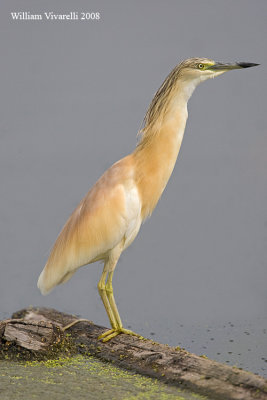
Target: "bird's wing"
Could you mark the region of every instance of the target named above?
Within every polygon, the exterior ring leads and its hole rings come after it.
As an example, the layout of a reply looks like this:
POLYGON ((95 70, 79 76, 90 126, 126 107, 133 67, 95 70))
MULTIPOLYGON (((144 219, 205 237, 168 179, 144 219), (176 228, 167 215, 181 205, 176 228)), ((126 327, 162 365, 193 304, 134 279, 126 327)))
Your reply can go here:
POLYGON ((115 164, 105 172, 92 188, 74 211, 66 223, 58 237, 53 247, 47 263, 38 280, 38 286, 43 293, 47 293, 56 285, 69 279, 72 275, 79 267, 98 260, 103 259, 108 255, 109 251, 122 241, 129 225, 129 212, 127 205, 127 199, 129 191, 133 182, 131 170, 129 167, 129 161, 126 157, 115 164))

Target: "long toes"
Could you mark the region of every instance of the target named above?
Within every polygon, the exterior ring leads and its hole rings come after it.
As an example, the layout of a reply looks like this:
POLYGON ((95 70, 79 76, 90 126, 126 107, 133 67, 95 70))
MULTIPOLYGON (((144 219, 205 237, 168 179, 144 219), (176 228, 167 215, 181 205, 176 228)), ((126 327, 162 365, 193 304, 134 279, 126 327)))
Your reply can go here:
POLYGON ((109 330, 108 330, 99 336, 98 335, 98 340, 99 340, 106 337, 107 336, 111 334, 116 331, 115 329, 111 329, 109 330))
POLYGON ((121 334, 122 333, 130 335, 139 337, 140 339, 144 339, 142 336, 130 330, 122 328, 121 330, 121 334))
POLYGON ((93 322, 87 319, 77 319, 73 321, 67 325, 63 327, 62 326, 62 330, 63 332, 67 330, 71 327, 77 324, 78 323, 83 322, 87 322, 91 324, 93 324, 93 322))
POLYGON ((120 334, 122 332, 119 330, 114 330, 116 331, 112 331, 114 332, 106 336, 102 339, 102 342, 106 342, 110 340, 120 334))
POLYGON ((99 341, 101 338, 103 342, 106 342, 113 338, 122 333, 125 334, 139 337, 139 339, 144 339, 142 336, 130 330, 123 328, 119 328, 117 329, 112 329, 105 332, 98 337, 99 341))

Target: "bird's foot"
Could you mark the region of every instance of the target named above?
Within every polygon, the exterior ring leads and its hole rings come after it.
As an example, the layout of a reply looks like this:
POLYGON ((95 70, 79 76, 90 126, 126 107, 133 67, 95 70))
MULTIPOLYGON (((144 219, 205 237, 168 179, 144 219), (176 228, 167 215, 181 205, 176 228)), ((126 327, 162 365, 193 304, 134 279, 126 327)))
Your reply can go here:
POLYGON ((110 340, 118 335, 122 333, 139 337, 141 339, 143 339, 144 338, 140 335, 132 331, 121 327, 122 328, 117 328, 111 329, 105 332, 98 337, 99 341, 101 338, 103 342, 106 342, 110 340))
POLYGON ((77 324, 78 323, 83 322, 87 322, 91 324, 93 324, 93 322, 89 320, 85 319, 77 319, 67 325, 61 328, 63 332, 70 328, 71 327, 77 324))

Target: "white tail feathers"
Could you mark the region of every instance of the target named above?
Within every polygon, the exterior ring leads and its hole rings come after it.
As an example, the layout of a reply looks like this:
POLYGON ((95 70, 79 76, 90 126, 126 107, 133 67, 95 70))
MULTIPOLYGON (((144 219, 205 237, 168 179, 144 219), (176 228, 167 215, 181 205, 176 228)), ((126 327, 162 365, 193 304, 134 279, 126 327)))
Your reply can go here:
POLYGON ((68 281, 75 272, 75 270, 68 272, 62 277, 62 274, 57 274, 57 269, 54 269, 52 274, 50 271, 48 267, 48 265, 46 265, 40 275, 38 280, 37 285, 43 295, 45 295, 49 293, 54 287, 62 283, 64 283, 68 281))
POLYGON ((45 268, 44 268, 41 273, 38 279, 37 286, 43 295, 45 295, 49 293, 52 290, 53 286, 51 287, 50 288, 48 284, 47 286, 47 283, 45 279, 45 268))

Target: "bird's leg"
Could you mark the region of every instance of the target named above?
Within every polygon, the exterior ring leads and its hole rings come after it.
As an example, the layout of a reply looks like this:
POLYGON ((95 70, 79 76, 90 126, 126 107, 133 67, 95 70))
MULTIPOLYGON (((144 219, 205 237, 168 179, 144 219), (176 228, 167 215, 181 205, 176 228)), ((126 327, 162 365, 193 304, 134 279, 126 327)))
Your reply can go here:
POLYGON ((111 339, 117 336, 118 334, 123 333, 133 335, 142 338, 140 335, 136 334, 136 333, 124 328, 123 327, 121 320, 116 303, 114 297, 113 292, 112 281, 114 270, 108 273, 108 275, 107 282, 105 287, 105 291, 112 311, 114 317, 116 321, 116 328, 111 329, 99 336, 99 339, 103 339, 103 342, 109 341, 111 339))
POLYGON ((116 320, 114 316, 113 312, 108 299, 106 291, 106 279, 108 272, 104 269, 98 284, 98 290, 103 303, 109 318, 110 322, 111 325, 113 329, 117 329, 117 325, 116 320))
MULTIPOLYGON (((114 318, 105 290, 105 283, 108 272, 107 271, 103 271, 100 280, 98 284, 98 290, 106 310, 109 317, 112 328, 116 328, 117 327, 115 318, 114 318)), ((93 322, 85 319, 78 319, 74 321, 63 327, 62 330, 64 331, 68 329, 78 323, 87 321, 87 322, 91 323, 93 322)))
POLYGON ((120 329, 122 329, 122 324, 118 309, 114 298, 113 291, 112 281, 114 272, 114 270, 110 272, 109 271, 105 289, 106 289, 107 296, 112 310, 117 323, 117 327, 120 329))
POLYGON ((108 277, 107 282, 105 286, 105 292, 114 318, 116 322, 116 326, 114 328, 113 324, 112 327, 113 329, 107 331, 101 335, 100 334, 99 339, 103 339, 104 343, 105 342, 115 337, 120 333, 121 333, 122 325, 121 319, 117 308, 113 294, 112 279, 114 271, 110 271, 112 272, 108 272, 108 277))

